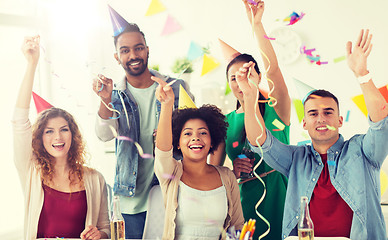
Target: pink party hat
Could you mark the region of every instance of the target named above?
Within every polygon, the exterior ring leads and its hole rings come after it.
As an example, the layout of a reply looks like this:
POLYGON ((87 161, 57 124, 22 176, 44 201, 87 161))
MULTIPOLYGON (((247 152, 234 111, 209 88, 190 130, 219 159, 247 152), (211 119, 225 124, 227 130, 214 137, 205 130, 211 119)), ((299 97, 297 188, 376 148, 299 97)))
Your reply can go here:
POLYGON ((111 22, 112 22, 114 35, 115 37, 119 35, 125 28, 125 27, 129 25, 129 23, 119 14, 109 5, 108 4, 109 14, 110 12, 111 22))
POLYGON ((221 49, 224 55, 224 57, 227 62, 228 63, 233 60, 233 59, 241 54, 241 53, 236 50, 226 43, 220 39, 218 39, 221 47, 221 49))
POLYGON ((32 92, 32 94, 36 108, 38 114, 39 113, 47 109, 49 109, 53 107, 53 106, 41 97, 34 92, 32 92))

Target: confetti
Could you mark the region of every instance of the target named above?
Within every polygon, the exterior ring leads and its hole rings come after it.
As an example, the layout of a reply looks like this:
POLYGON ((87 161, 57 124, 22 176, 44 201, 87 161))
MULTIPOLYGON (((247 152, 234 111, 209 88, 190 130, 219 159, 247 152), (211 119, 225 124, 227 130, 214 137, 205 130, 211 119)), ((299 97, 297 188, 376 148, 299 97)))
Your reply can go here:
POLYGON ((271 40, 276 40, 276 38, 269 37, 266 35, 264 35, 264 38, 271 40))
POLYGON ((349 120, 350 110, 348 110, 346 115, 345 122, 348 122, 349 120))
POLYGON ((328 125, 325 126, 330 130, 336 131, 335 130, 337 129, 335 127, 328 125))
POLYGON ((284 130, 285 126, 283 123, 282 123, 277 119, 276 119, 271 123, 278 128, 280 130, 284 130))
POLYGON ((233 142, 232 146, 234 147, 232 148, 236 148, 239 144, 238 141, 234 142, 233 142))
POLYGON ((334 63, 336 63, 346 60, 346 56, 340 56, 342 57, 338 57, 333 60, 334 63))
POLYGON ((329 160, 327 162, 328 166, 335 166, 336 165, 335 161, 329 160))
POLYGON ((304 140, 306 141, 301 141, 296 144, 299 146, 309 144, 311 143, 311 140, 304 140))
POLYGON ((288 22, 287 26, 288 25, 292 25, 296 23, 302 19, 304 17, 305 13, 301 12, 300 16, 298 13, 294 12, 292 12, 289 16, 283 19, 283 22, 288 22))
POLYGON ((251 4, 257 6, 258 4, 259 3, 253 0, 246 0, 251 4))

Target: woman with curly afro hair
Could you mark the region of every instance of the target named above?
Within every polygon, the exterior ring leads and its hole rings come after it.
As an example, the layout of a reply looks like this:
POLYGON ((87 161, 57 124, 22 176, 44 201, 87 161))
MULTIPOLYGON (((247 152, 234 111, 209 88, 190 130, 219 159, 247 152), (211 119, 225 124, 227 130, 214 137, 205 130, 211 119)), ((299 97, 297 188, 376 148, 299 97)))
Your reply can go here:
POLYGON ((109 224, 106 186, 104 178, 98 171, 85 166, 85 145, 78 127, 72 115, 64 110, 53 107, 40 112, 36 122, 32 127, 28 117, 35 72, 39 58, 39 36, 26 37, 22 46, 22 51, 28 62, 26 72, 18 94, 13 120, 14 138, 14 160, 20 179, 25 200, 24 239, 48 238, 63 237, 68 238, 95 239, 108 238, 110 233, 109 224))
POLYGON ((166 210, 163 239, 214 239, 225 238, 225 232, 228 228, 233 226, 238 230, 242 228, 244 222, 237 181, 232 171, 226 167, 218 166, 213 166, 207 163, 208 155, 214 152, 225 139, 227 126, 224 116, 216 106, 210 105, 205 105, 197 109, 187 108, 173 111, 174 95, 172 88, 159 78, 152 77, 159 85, 156 91, 156 97, 161 103, 161 111, 156 139, 155 160, 155 173, 159 180, 164 199, 166 210), (173 152, 183 155, 183 159, 178 161, 173 158, 173 152))

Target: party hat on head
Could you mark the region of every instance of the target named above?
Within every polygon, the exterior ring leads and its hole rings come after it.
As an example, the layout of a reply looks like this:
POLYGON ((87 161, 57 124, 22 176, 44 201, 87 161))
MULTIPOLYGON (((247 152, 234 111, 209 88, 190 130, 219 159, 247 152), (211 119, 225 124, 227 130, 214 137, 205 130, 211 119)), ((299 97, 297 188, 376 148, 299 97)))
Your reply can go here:
POLYGON ((114 35, 115 37, 119 35, 125 28, 125 27, 129 25, 129 23, 119 14, 109 5, 108 4, 109 14, 110 12, 111 22, 112 22, 114 35))
POLYGON ((53 107, 53 106, 41 97, 34 92, 32 92, 32 94, 36 108, 38 114, 39 113, 47 109, 49 109, 53 107))
POLYGON ((227 63, 228 63, 233 60, 233 59, 241 54, 241 53, 236 50, 226 43, 220 39, 218 39, 220 44, 221 49, 223 53, 225 59, 227 63))
POLYGON ((179 96, 178 108, 180 109, 189 108, 197 108, 195 104, 188 94, 182 86, 183 85, 180 85, 179 96))
POLYGON ((295 86, 298 92, 300 98, 302 101, 302 103, 303 105, 309 95, 315 91, 316 91, 316 89, 308 85, 297 79, 293 78, 295 86))

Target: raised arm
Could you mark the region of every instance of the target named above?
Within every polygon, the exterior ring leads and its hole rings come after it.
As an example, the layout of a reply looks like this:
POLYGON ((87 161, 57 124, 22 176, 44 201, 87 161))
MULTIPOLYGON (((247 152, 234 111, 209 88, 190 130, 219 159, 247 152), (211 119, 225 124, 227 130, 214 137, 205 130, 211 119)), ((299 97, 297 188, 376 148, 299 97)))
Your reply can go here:
POLYGON ((384 98, 374 84, 372 79, 369 74, 367 67, 367 59, 371 51, 372 47, 371 38, 372 40, 372 34, 369 34, 369 30, 361 30, 359 36, 352 47, 352 42, 349 41, 346 46, 347 58, 348 65, 358 79, 365 76, 366 78, 364 83, 359 83, 364 96, 366 105, 370 119, 374 122, 378 122, 384 118, 388 115, 388 106, 384 98))
POLYGON ((40 53, 40 36, 35 36, 33 37, 25 37, 22 47, 22 51, 27 61, 27 66, 23 80, 21 85, 19 91, 16 103, 16 108, 21 108, 28 109, 30 105, 32 91, 34 79, 34 77, 39 59, 40 53))
POLYGON ((248 80, 247 76, 249 72, 249 68, 253 68, 254 64, 253 62, 249 62, 244 64, 236 73, 236 80, 240 88, 243 93, 245 106, 245 117, 244 121, 248 140, 252 145, 257 146, 256 139, 261 135, 259 141, 260 146, 265 142, 266 138, 265 125, 264 121, 260 113, 257 100, 257 87, 252 83, 248 80), (258 119, 257 122, 256 115, 258 119), (263 129, 259 126, 261 125, 263 129), (259 120, 260 125, 258 123, 259 120))
POLYGON ((270 80, 272 80, 275 86, 272 96, 278 100, 277 105, 274 106, 275 111, 284 123, 288 125, 290 124, 291 105, 291 101, 289 96, 287 87, 284 80, 283 76, 279 67, 276 55, 271 43, 269 39, 264 36, 267 36, 264 27, 262 23, 262 18, 264 10, 264 2, 260 1, 255 5, 250 3, 249 4, 247 0, 243 0, 246 9, 246 13, 249 21, 253 28, 259 47, 262 52, 260 52, 262 57, 265 69, 268 69, 267 76, 270 80))
POLYGON ((160 79, 153 76, 150 78, 160 84, 159 85, 156 90, 155 94, 157 99, 161 102, 161 111, 157 130, 156 139, 156 147, 162 151, 170 151, 172 147, 172 114, 174 102, 174 93, 171 87, 167 85, 167 83, 160 79))

